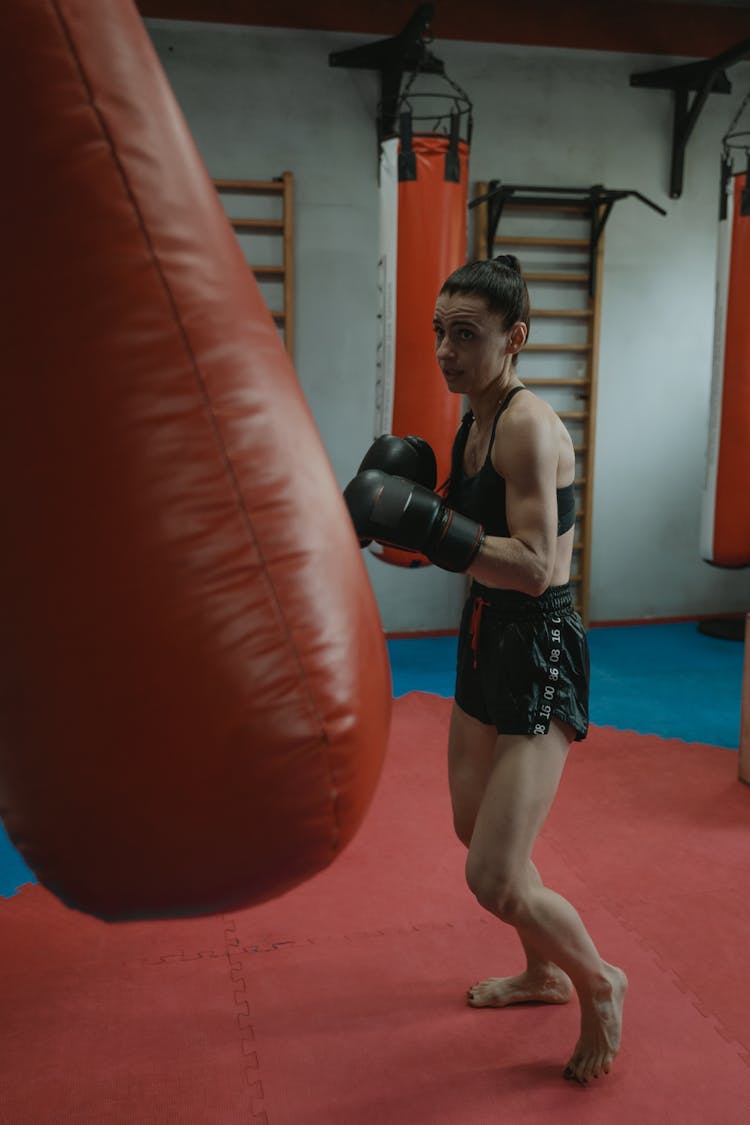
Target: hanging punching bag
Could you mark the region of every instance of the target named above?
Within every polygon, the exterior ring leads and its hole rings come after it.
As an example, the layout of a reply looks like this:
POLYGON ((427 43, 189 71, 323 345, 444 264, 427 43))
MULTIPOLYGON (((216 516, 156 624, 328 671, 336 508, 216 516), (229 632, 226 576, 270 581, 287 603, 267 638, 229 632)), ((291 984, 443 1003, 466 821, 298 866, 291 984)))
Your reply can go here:
POLYGON ((722 567, 740 567, 750 565, 750 504, 748 500, 748 483, 750 479, 750 319, 750 197, 746 172, 730 175, 725 166, 718 243, 714 348, 706 481, 702 504, 701 553, 704 560, 722 567))
MULTIPOLYGON (((381 149, 381 351, 379 359, 379 414, 375 429, 403 437, 411 433, 425 439, 436 453, 438 485, 449 477, 451 447, 461 418, 461 397, 449 394, 436 360, 431 327, 437 295, 448 274, 467 260, 468 142, 459 139, 459 115, 452 116, 450 135, 412 135, 410 114, 402 114, 400 137, 387 139, 381 149)), ((368 549, 383 561, 402 567, 429 565, 424 557, 373 542, 368 549)))
POLYGON ((6 110, 3 238, 0 432, 0 811, 10 836, 40 881, 70 905, 109 920, 198 914, 248 906, 289 889, 330 862, 357 830, 376 786, 388 733, 391 686, 381 623, 349 517, 297 379, 131 0, 15 0, 0 7, 0 95, 6 110))

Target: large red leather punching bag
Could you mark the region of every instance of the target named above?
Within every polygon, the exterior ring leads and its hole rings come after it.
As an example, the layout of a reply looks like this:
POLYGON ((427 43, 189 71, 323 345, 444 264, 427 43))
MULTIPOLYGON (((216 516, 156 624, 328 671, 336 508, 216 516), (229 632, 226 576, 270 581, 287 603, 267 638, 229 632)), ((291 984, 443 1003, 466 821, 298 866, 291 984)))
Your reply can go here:
POLYGON ((0 426, 0 808, 8 833, 42 883, 72 906, 107 919, 197 914, 247 906, 284 891, 329 863, 356 831, 375 789, 389 730, 390 679, 380 620, 349 516, 296 377, 131 0, 15 0, 0 6, 0 98, 4 107, 3 237, 0 426))

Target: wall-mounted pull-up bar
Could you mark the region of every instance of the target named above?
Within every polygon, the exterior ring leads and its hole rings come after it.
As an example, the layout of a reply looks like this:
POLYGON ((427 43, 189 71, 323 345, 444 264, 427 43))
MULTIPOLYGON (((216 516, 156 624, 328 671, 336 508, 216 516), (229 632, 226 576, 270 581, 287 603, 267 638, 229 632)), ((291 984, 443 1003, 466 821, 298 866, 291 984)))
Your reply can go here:
POLYGON ((507 184, 497 181, 491 181, 487 192, 469 202, 470 209, 486 201, 488 208, 486 255, 492 257, 497 228, 506 202, 512 200, 516 206, 578 206, 589 215, 591 233, 589 247, 589 292, 593 297, 596 287, 596 267, 598 243, 615 202, 633 196, 652 209, 663 215, 668 214, 665 210, 637 191, 607 189, 600 185, 594 185, 588 188, 535 186, 507 184))

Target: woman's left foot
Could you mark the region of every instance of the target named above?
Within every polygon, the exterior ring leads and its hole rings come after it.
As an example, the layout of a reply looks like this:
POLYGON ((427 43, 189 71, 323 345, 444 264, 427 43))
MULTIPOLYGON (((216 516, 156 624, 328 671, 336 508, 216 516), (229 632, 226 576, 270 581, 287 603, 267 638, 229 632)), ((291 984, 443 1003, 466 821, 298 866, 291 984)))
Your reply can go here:
POLYGON ((498 1008, 521 1003, 538 1003, 565 1004, 573 997, 574 989, 568 976, 557 966, 551 965, 541 971, 526 971, 516 976, 504 978, 492 978, 478 983, 468 990, 467 997, 470 1006, 498 1008))

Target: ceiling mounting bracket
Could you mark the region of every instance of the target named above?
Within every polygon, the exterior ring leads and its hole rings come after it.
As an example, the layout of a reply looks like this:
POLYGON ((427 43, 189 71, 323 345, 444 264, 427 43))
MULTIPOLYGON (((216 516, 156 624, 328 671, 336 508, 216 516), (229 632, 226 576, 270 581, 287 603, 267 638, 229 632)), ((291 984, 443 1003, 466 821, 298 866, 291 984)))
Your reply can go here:
POLYGON ((329 54, 329 66, 378 70, 381 78, 381 94, 378 116, 378 145, 385 137, 395 133, 401 83, 405 72, 417 72, 444 76, 444 64, 427 49, 431 41, 430 26, 435 6, 429 2, 418 6, 408 23, 397 36, 339 52, 329 54))
POLYGON ((674 94, 674 113, 669 193, 672 199, 681 197, 684 179, 685 154, 688 141, 710 93, 731 94, 732 87, 724 68, 738 62, 750 53, 750 39, 746 39, 712 58, 699 62, 686 64, 650 72, 644 72, 631 75, 630 86, 672 90, 674 94), (691 93, 695 94, 690 104, 689 99, 691 93))

